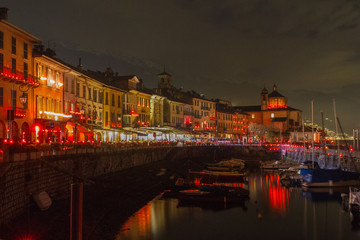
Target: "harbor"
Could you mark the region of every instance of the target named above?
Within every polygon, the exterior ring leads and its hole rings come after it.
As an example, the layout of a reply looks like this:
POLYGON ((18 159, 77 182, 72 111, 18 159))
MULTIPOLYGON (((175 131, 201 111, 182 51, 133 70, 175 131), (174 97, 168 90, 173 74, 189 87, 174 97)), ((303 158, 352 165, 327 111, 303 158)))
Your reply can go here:
POLYGON ((248 183, 244 187, 249 190, 249 198, 245 198, 234 205, 224 203, 220 204, 198 203, 183 204, 179 198, 163 198, 162 193, 149 202, 132 216, 122 225, 116 238, 117 240, 138 239, 237 239, 282 239, 358 239, 360 232, 358 222, 354 221, 341 194, 350 190, 346 188, 325 188, 309 189, 298 187, 285 187, 281 182, 278 170, 267 171, 261 170, 253 166, 252 171, 249 175, 248 183))

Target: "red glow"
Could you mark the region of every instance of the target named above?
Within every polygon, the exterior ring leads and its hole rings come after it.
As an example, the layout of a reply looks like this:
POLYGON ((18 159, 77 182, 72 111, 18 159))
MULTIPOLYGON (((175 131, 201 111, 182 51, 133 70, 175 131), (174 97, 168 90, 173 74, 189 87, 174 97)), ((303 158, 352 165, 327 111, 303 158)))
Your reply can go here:
POLYGON ((277 180, 275 185, 273 185, 271 181, 269 184, 269 195, 270 205, 272 208, 273 209, 278 211, 285 212, 286 210, 286 206, 288 205, 289 199, 288 195, 288 191, 287 189, 280 186, 277 180))

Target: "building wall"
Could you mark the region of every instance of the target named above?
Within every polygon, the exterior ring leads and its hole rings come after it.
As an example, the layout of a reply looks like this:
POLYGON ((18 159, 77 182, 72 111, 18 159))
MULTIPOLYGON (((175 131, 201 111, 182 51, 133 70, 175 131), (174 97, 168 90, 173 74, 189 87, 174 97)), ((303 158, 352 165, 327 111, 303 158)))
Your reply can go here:
POLYGON ((123 94, 123 127, 135 127, 138 117, 137 101, 136 94, 130 91, 127 92, 123 94))
POLYGON ((137 110, 139 115, 137 124, 139 125, 137 126, 143 126, 145 127, 150 126, 150 100, 151 96, 152 95, 141 92, 136 92, 137 110))
POLYGON ((194 123, 193 125, 195 130, 207 130, 211 131, 215 134, 216 126, 216 103, 211 101, 200 98, 193 98, 194 119, 194 123))
POLYGON ((31 138, 31 129, 34 122, 34 92, 33 87, 38 87, 38 80, 32 76, 34 67, 32 51, 33 47, 33 43, 41 41, 4 20, 0 20, 0 40, 3 44, 0 44, 0 113, 0 138, 9 138, 11 135, 15 140, 26 139, 28 142, 31 138), (11 110, 12 106, 12 98, 16 99, 16 103, 13 107, 15 114, 15 118, 12 124, 12 128, 7 120, 7 110, 11 110), (20 102, 20 98, 23 93, 27 96, 27 103, 23 105, 20 102), (13 37, 14 41, 17 50, 13 52, 13 37), (14 94, 11 93, 13 89, 14 94))
POLYGON ((35 66, 35 76, 40 79, 40 86, 34 90, 35 104, 36 102, 35 110, 36 114, 34 116, 35 120, 43 133, 36 137, 40 142, 59 142, 62 138, 62 134, 64 131, 66 122, 70 120, 73 116, 64 114, 63 107, 63 102, 64 100, 63 95, 64 73, 68 69, 60 63, 44 55, 34 58, 35 66))
POLYGON ((152 95, 150 101, 150 126, 155 127, 162 127, 164 124, 164 105, 165 97, 164 97, 157 95, 152 95))

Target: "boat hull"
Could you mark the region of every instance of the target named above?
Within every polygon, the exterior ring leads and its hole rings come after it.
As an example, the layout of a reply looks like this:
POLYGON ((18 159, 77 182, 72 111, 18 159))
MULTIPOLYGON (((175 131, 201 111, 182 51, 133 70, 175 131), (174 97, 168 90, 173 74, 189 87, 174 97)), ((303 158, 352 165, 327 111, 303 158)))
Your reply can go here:
POLYGON ((303 175, 303 186, 306 187, 338 187, 356 185, 360 183, 359 173, 355 172, 348 172, 338 169, 311 169, 307 174, 303 175))

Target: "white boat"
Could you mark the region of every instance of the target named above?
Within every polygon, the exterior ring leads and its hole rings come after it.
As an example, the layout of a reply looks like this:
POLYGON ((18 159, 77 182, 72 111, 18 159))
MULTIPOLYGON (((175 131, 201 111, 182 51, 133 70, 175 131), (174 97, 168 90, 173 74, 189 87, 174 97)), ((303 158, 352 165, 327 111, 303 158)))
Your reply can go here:
POLYGON ((273 170, 288 169, 296 164, 291 162, 274 161, 272 162, 260 162, 260 168, 266 170, 273 170))

